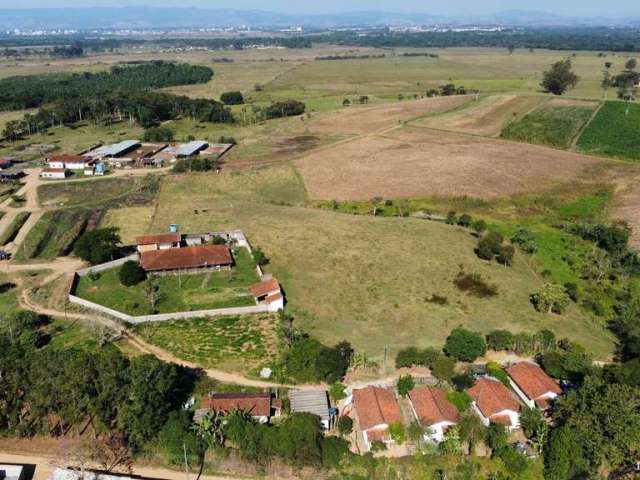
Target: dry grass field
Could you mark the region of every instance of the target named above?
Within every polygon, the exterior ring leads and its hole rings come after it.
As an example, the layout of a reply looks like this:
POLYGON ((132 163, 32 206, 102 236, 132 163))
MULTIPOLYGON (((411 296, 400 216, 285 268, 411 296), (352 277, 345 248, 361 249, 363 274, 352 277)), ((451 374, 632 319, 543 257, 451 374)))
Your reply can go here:
POLYGON ((336 113, 328 114, 310 124, 310 131, 323 133, 332 132, 340 132, 350 134, 365 134, 396 126, 400 123, 421 117, 435 115, 460 107, 472 101, 473 96, 453 96, 445 97, 430 98, 412 101, 407 101, 371 107, 351 107, 336 113))
POLYGON ((483 136, 495 136, 499 135, 506 122, 520 118, 546 100, 543 96, 493 95, 482 99, 456 111, 435 117, 431 117, 417 122, 417 124, 432 128, 483 136))
POLYGON ((556 184, 571 181, 589 174, 589 168, 598 166, 601 162, 595 158, 541 147, 443 132, 417 127, 405 127, 383 135, 365 137, 305 156, 296 162, 311 199, 366 200, 374 197, 393 198, 424 197, 437 195, 448 196, 469 196, 487 199, 542 190, 556 184))
POLYGON ((518 331, 551 327, 560 336, 568 336, 583 343, 600 356, 607 356, 612 345, 609 336, 585 313, 574 307, 563 317, 536 314, 530 305, 528 295, 543 283, 520 255, 514 267, 509 269, 481 261, 473 253, 475 239, 464 229, 421 220, 348 215, 305 207, 305 190, 294 169, 286 165, 246 172, 168 176, 163 179, 157 210, 150 228, 140 225, 140 231, 165 231, 170 223, 178 222, 183 231, 235 228, 243 229, 253 245, 261 247, 271 259, 268 270, 274 273, 282 283, 289 299, 289 308, 299 325, 329 344, 345 338, 374 358, 380 359, 386 346, 391 353, 406 345, 439 346, 450 329, 460 324, 485 332, 495 328, 507 328, 518 331), (452 282, 461 265, 467 272, 478 273, 498 287, 499 294, 496 298, 482 299, 470 297, 458 291, 452 282), (427 301, 434 294, 447 297, 448 305, 436 305, 427 301))

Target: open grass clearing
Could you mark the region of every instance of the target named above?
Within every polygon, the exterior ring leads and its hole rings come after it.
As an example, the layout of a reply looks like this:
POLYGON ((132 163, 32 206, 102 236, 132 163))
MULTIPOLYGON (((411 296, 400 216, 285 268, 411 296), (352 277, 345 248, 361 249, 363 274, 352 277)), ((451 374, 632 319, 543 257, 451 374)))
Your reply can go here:
POLYGON ((508 123, 502 131, 501 136, 505 138, 529 143, 540 144, 563 149, 568 149, 571 145, 573 140, 590 119, 596 107, 595 105, 566 104, 560 104, 553 102, 539 108, 520 119, 508 123))
POLYGON ((179 358, 197 363, 205 368, 223 368, 238 371, 249 371, 270 363, 277 353, 276 318, 271 315, 248 315, 244 316, 234 316, 193 319, 145 324, 136 327, 136 332, 146 340, 168 351, 179 358))
POLYGON ((500 133, 506 122, 520 118, 532 109, 548 99, 542 96, 494 95, 482 98, 478 101, 464 106, 452 112, 418 121, 418 125, 439 129, 484 136, 494 136, 500 133))
POLYGON ((488 199, 543 190, 559 183, 570 182, 589 175, 590 169, 601 164, 599 160, 581 155, 535 146, 436 131, 421 127, 405 127, 385 135, 370 136, 307 155, 296 161, 310 198, 333 200, 368 200, 375 197, 390 198, 405 198, 441 195, 468 196, 483 199, 488 199))
POLYGON ((537 314, 529 303, 529 295, 544 282, 528 265, 525 257, 518 255, 513 269, 480 261, 473 252, 476 241, 468 231, 434 222, 413 219, 347 215, 318 209, 282 205, 264 198, 267 191, 272 199, 285 177, 291 184, 288 190, 304 192, 299 179, 287 166, 244 173, 196 176, 171 176, 163 179, 158 208, 151 230, 162 231, 177 218, 185 232, 212 228, 241 228, 255 246, 261 247, 271 259, 268 269, 278 277, 286 291, 290 309, 298 325, 330 345, 345 338, 374 358, 381 359, 385 346, 392 353, 405 346, 440 346, 451 329, 460 324, 485 333, 496 328, 531 331, 546 327, 582 343, 600 356, 609 356, 612 346, 610 335, 581 309, 572 306, 565 316, 537 314), (487 299, 477 299, 458 291, 453 282, 461 263, 468 273, 480 273, 488 282, 497 284, 498 296, 487 299), (448 305, 438 306, 424 300, 434 294, 447 297, 448 305), (193 193, 189 198, 179 194, 186 189, 193 193))
POLYGON ((105 228, 110 227, 115 227, 119 229, 119 235, 124 245, 135 245, 136 237, 143 233, 151 233, 148 228, 155 212, 155 207, 125 207, 112 209, 108 210, 101 223, 101 227, 105 228))
POLYGON ((169 275, 153 277, 159 287, 157 304, 153 308, 149 296, 145 293, 144 284, 126 287, 121 284, 118 275, 119 269, 112 269, 101 273, 98 278, 82 277, 78 283, 76 294, 80 297, 131 315, 143 315, 153 313, 166 313, 256 305, 249 289, 250 285, 259 281, 253 260, 246 249, 240 248, 233 253, 237 265, 230 271, 224 270, 198 274, 169 275))
POLYGON ((582 133, 577 143, 577 150, 586 153, 636 161, 640 160, 640 135, 638 130, 640 123, 640 105, 634 103, 628 105, 623 102, 617 102, 609 101, 603 105, 593 120, 582 133))
POLYGON ((110 178, 73 182, 64 182, 45 184, 38 186, 38 197, 42 206, 70 207, 102 207, 135 206, 148 204, 152 202, 157 192, 159 180, 156 176, 150 174, 144 177, 122 178, 110 178))

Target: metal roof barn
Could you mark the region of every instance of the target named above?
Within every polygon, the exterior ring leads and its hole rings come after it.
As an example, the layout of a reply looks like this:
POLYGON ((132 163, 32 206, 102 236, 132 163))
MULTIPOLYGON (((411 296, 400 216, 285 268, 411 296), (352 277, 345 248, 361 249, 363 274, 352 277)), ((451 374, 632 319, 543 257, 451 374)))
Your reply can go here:
POLYGON ((121 142, 113 144, 101 146, 87 154, 91 155, 93 157, 113 157, 119 155, 128 151, 141 144, 136 140, 126 140, 121 142))
POLYGON ((309 413, 317 415, 324 421, 330 421, 328 394, 326 390, 293 390, 289 392, 290 408, 291 412, 309 413))
POLYGON ((204 141, 190 141, 192 142, 185 143, 178 146, 175 152, 176 156, 181 157, 194 155, 208 146, 208 143, 204 141))

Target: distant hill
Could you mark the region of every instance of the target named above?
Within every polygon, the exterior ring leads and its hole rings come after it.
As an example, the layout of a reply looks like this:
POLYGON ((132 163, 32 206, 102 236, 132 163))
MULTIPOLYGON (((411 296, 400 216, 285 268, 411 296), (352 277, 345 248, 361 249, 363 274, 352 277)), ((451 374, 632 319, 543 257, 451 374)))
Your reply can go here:
POLYGON ((401 13, 374 11, 349 12, 337 14, 313 15, 288 14, 257 10, 246 10, 182 8, 128 7, 118 8, 70 8, 0 9, 0 29, 122 29, 198 27, 233 27, 246 26, 255 28, 301 26, 309 28, 345 27, 354 26, 382 26, 444 24, 486 24, 520 26, 636 25, 640 25, 640 20, 566 17, 537 11, 504 11, 492 15, 447 17, 422 13, 401 13))

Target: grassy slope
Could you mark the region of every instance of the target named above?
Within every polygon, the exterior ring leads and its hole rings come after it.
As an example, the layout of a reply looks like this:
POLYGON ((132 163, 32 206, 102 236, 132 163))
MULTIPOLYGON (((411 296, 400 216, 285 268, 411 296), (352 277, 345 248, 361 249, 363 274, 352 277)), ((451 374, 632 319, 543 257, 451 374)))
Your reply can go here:
POLYGON ((527 115, 521 120, 509 123, 502 132, 501 137, 530 143, 547 145, 558 148, 566 149, 570 147, 572 140, 589 119, 593 112, 592 107, 544 106, 527 115))
POLYGON ((243 174, 172 176, 163 180, 158 208, 152 230, 164 230, 171 223, 178 221, 184 231, 218 228, 242 228, 253 244, 262 247, 271 258, 271 269, 281 280, 288 295, 291 309, 300 325, 328 343, 347 338, 359 349, 379 359, 385 346, 393 350, 408 345, 440 345, 449 331, 460 324, 485 332, 495 328, 508 328, 514 330, 535 330, 546 327, 555 330, 559 336, 570 336, 602 356, 611 350, 611 341, 587 315, 573 307, 562 317, 535 314, 527 296, 543 283, 520 256, 514 267, 509 269, 480 261, 473 252, 475 240, 468 231, 432 222, 410 219, 354 216, 296 206, 304 202, 303 188, 294 170, 287 166, 243 174), (498 285, 500 295, 494 299, 484 300, 471 298, 457 291, 452 283, 460 264, 469 272, 477 272, 498 285), (436 306, 424 300, 434 294, 448 296, 449 306, 436 306), (195 215, 195 208, 209 210, 195 215))
MULTIPOLYGON (((258 281, 254 263, 246 249, 238 249, 235 255, 237 265, 231 272, 223 271, 204 274, 159 277, 160 297, 157 309, 161 313, 254 305, 254 301, 248 290, 248 286, 258 281)), ((121 284, 118 277, 119 269, 113 269, 102 273, 96 281, 86 277, 82 278, 77 287, 78 296, 132 315, 151 314, 149 302, 141 284, 127 288, 121 284)))
POLYGON ((637 131, 640 124, 640 104, 630 104, 628 116, 626 112, 627 106, 624 102, 606 102, 593 120, 582 133, 578 141, 577 147, 578 151, 593 154, 608 156, 621 159, 640 160, 640 136, 637 131))

